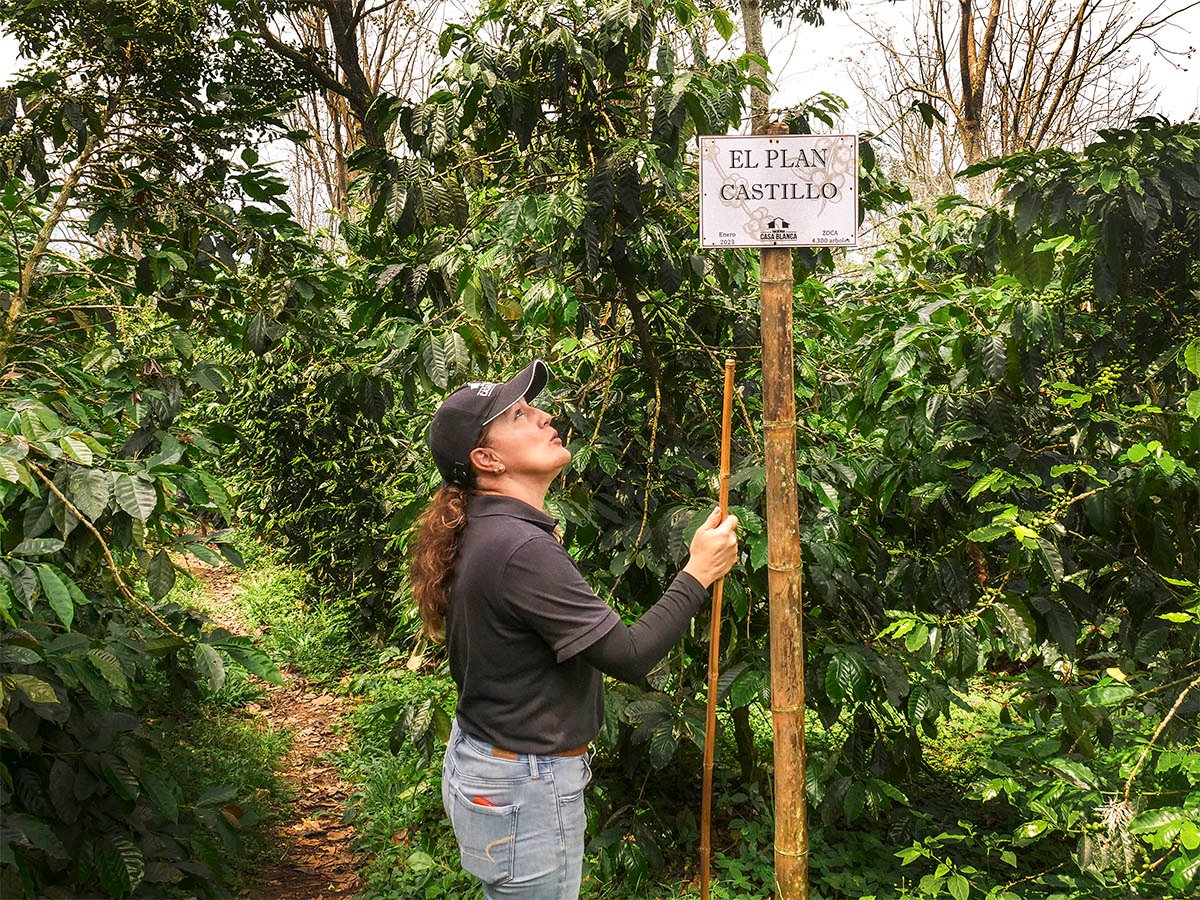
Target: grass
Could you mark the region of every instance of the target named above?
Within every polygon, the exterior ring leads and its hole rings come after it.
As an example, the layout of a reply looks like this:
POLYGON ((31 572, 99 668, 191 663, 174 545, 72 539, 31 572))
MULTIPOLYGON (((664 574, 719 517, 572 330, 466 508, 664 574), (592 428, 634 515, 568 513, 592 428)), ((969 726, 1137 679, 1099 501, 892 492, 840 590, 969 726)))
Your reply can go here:
MULTIPOLYGON (((394 754, 389 750, 396 718, 408 703, 441 695, 453 687, 448 678, 422 677, 395 663, 394 652, 370 653, 352 625, 352 612, 334 601, 314 599, 311 585, 301 570, 286 563, 261 544, 238 541, 248 561, 230 600, 257 634, 257 642, 281 668, 290 667, 308 679, 327 685, 341 684, 362 698, 347 724, 353 734, 351 748, 338 758, 344 777, 357 788, 349 813, 372 860, 364 872, 364 898, 469 897, 479 893, 476 883, 461 870, 449 825, 444 820, 440 797, 440 752, 408 744, 394 754)), ((211 715, 199 718, 180 739, 192 746, 194 758, 211 771, 221 771, 236 788, 237 802, 248 810, 247 824, 270 820, 285 813, 291 789, 274 774, 277 762, 287 751, 288 735, 268 730, 239 716, 238 710, 262 693, 261 682, 231 666, 223 689, 203 700, 211 715)), ((171 598, 212 617, 221 611, 203 582, 182 575, 171 598)), ((262 828, 253 828, 240 867, 244 872, 273 849, 264 845, 262 828)))
MULTIPOLYGON (((371 859, 363 873, 365 898, 463 898, 481 895, 478 884, 461 870, 452 833, 442 809, 440 795, 441 744, 430 733, 422 743, 403 742, 392 752, 395 723, 409 705, 436 697, 453 704, 453 685, 446 672, 432 677, 409 671, 394 650, 370 653, 352 625, 352 612, 334 601, 315 599, 308 578, 262 545, 239 540, 248 563, 230 599, 258 635, 257 641, 280 667, 291 667, 309 679, 326 684, 340 683, 360 699, 347 724, 352 733, 351 747, 337 758, 344 777, 357 787, 348 812, 371 859)), ((240 717, 237 711, 262 694, 261 682, 231 666, 223 688, 203 698, 209 712, 178 732, 199 765, 194 776, 202 780, 205 772, 218 771, 236 788, 237 802, 249 811, 247 822, 269 821, 284 812, 290 799, 289 787, 275 775, 275 765, 287 751, 288 737, 240 717)), ((203 582, 181 574, 171 599, 213 617, 222 611, 203 582)), ((262 844, 261 828, 254 831, 239 869, 245 870, 270 849, 262 844)))
MULTIPOLYGON (((277 553, 260 543, 239 536, 238 545, 248 563, 230 600, 255 631, 261 632, 258 641, 280 667, 290 667, 311 680, 325 684, 331 684, 363 664, 366 655, 359 649, 366 643, 352 624, 352 612, 331 599, 314 599, 312 585, 301 570, 282 561, 277 553)), ((212 618, 219 618, 224 611, 203 582, 186 573, 180 573, 170 599, 184 606, 197 610, 212 618)), ((231 695, 221 698, 224 705, 233 707, 254 698, 247 685, 236 682, 227 686, 231 695)))
MULTIPOLYGON (((222 818, 218 824, 224 840, 222 856, 240 878, 263 862, 280 860, 281 846, 268 839, 266 825, 286 816, 294 799, 293 789, 277 772, 292 743, 290 732, 271 728, 263 718, 246 718, 245 705, 264 696, 266 683, 226 659, 226 679, 220 690, 215 692, 202 683, 196 709, 185 717, 172 715, 164 723, 168 740, 177 744, 178 752, 167 754, 177 767, 176 775, 188 798, 221 797, 210 805, 222 818), (222 827, 231 818, 238 824, 222 827)), ((253 624, 271 623, 266 613, 302 610, 303 580, 294 573, 274 564, 261 552, 252 552, 243 585, 248 582, 264 616, 253 624)), ((205 582, 186 573, 179 573, 171 600, 215 619, 228 612, 212 594, 205 582)), ((260 642, 277 663, 286 664, 270 636, 260 642)), ((241 606, 243 592, 240 588, 232 600, 241 606)))
POLYGON ((227 813, 237 821, 236 828, 221 828, 225 843, 221 850, 222 859, 240 880, 264 861, 278 859, 278 847, 269 840, 264 826, 286 815, 295 793, 278 774, 278 765, 290 748, 291 736, 287 732, 269 729, 262 721, 247 720, 235 712, 211 707, 204 703, 199 714, 165 726, 166 739, 175 746, 167 755, 187 801, 210 806, 228 822, 227 813), (205 797, 221 798, 209 804, 205 797))
POLYGON ((333 683, 361 662, 362 654, 355 650, 364 643, 351 624, 351 612, 328 600, 308 600, 310 589, 306 580, 298 570, 275 562, 250 570, 240 582, 235 600, 252 624, 263 629, 263 644, 280 665, 290 665, 310 679, 324 683, 333 683))
POLYGON ((208 715, 175 726, 170 733, 187 750, 190 761, 187 771, 180 774, 182 782, 208 791, 213 785, 213 774, 220 774, 219 783, 235 788, 236 802, 248 811, 255 810, 261 819, 269 819, 285 811, 294 796, 292 789, 277 773, 278 763, 290 750, 291 736, 287 731, 270 729, 262 720, 248 720, 234 713, 211 710, 208 715))
POLYGON ((357 786, 351 802, 361 846, 373 855, 363 874, 365 898, 463 898, 482 895, 477 883, 461 870, 456 846, 442 807, 440 789, 442 744, 429 730, 401 735, 396 732, 397 723, 403 724, 405 709, 433 699, 451 712, 455 690, 447 674, 421 675, 399 665, 360 674, 351 680, 351 689, 362 694, 363 700, 350 716, 351 744, 338 760, 344 777, 357 786))
POLYGON ((951 706, 949 718, 939 723, 937 737, 924 741, 924 754, 927 762, 934 771, 956 779, 973 777, 979 772, 996 740, 996 734, 1000 726, 1000 712, 1003 695, 989 688, 985 682, 981 680, 971 685, 971 692, 963 699, 969 710, 955 705, 951 706))

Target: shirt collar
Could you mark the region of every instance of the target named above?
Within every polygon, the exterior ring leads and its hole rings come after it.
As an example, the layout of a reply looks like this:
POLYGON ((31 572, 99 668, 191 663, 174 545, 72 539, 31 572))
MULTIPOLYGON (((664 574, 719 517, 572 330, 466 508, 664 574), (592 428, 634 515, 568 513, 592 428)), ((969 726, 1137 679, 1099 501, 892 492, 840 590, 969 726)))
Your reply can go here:
POLYGON ((523 501, 505 495, 491 494, 477 494, 471 496, 468 503, 468 518, 487 516, 510 516, 528 521, 552 533, 558 523, 557 519, 540 510, 536 509, 523 501))

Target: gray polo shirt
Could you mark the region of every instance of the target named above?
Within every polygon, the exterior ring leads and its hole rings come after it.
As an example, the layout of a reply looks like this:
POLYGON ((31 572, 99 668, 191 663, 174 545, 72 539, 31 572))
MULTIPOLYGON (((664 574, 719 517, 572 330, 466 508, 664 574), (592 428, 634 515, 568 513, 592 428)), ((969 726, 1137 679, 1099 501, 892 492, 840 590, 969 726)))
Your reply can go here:
POLYGON ((463 533, 450 584, 446 629, 451 674, 459 690, 457 715, 464 730, 496 746, 518 752, 551 753, 593 741, 604 718, 603 674, 579 656, 621 622, 619 616, 589 588, 563 546, 552 535, 557 520, 517 499, 498 495, 475 495, 468 502, 468 523, 463 533))

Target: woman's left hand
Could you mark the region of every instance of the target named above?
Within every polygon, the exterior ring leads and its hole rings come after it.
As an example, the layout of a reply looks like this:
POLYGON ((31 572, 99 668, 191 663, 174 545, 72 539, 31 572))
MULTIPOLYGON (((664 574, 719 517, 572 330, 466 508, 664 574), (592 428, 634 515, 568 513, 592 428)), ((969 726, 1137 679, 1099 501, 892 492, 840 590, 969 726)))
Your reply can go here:
POLYGON ((690 556, 684 570, 698 581, 706 589, 715 581, 729 572, 738 559, 738 541, 736 531, 739 522, 735 515, 727 515, 722 519, 719 507, 715 509, 697 530, 689 547, 690 556))

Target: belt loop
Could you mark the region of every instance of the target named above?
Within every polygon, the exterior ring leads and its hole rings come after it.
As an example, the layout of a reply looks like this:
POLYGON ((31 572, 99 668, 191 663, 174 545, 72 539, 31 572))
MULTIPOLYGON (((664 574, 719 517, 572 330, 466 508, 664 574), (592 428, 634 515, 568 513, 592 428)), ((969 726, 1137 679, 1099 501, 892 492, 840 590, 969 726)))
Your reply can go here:
POLYGON ((535 780, 539 778, 538 755, 534 753, 529 753, 528 757, 530 768, 530 772, 531 778, 535 779, 535 780))

